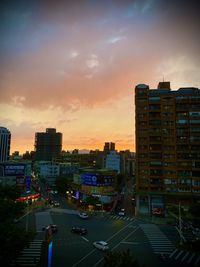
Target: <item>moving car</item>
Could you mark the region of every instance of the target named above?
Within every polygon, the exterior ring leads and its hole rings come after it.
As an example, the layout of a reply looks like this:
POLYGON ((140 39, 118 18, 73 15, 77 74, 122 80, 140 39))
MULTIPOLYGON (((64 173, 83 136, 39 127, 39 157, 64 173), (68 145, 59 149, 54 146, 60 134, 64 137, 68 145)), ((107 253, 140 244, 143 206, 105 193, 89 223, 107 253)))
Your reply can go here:
POLYGON ((58 229, 57 225, 53 224, 49 224, 51 225, 45 226, 41 229, 44 231, 45 230, 49 230, 47 229, 51 228, 52 233, 56 233, 58 230, 58 229))
POLYGON ((78 216, 83 219, 87 219, 88 217, 87 213, 86 213, 82 212, 84 213, 79 213, 78 216))
POLYGON ((72 227, 71 232, 74 233, 81 235, 83 235, 87 234, 87 229, 78 227, 72 227))
POLYGON ((107 242, 103 241, 96 241, 92 243, 94 244, 93 245, 94 247, 104 251, 109 250, 109 247, 107 242))
POLYGON ((121 216, 125 216, 125 209, 122 209, 118 211, 118 215, 121 216))
POLYGON ((53 207, 59 207, 60 205, 61 204, 57 201, 54 201, 53 205, 55 206, 53 207))
POLYGON ((55 233, 59 230, 58 229, 57 225, 53 224, 50 225, 50 226, 52 230, 53 233, 55 233))

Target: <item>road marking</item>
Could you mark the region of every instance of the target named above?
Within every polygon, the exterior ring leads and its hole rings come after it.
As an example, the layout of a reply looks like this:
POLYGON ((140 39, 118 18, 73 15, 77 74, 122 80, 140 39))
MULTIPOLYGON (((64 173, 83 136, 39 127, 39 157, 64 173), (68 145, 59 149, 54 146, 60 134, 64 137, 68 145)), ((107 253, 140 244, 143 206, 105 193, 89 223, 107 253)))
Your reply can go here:
POLYGON ((132 225, 130 225, 129 228, 136 228, 136 226, 132 225))
MULTIPOLYGON (((74 267, 78 266, 80 262, 81 262, 85 259, 95 251, 96 251, 96 248, 94 249, 83 257, 77 262, 73 265, 71 266, 74 267)), ((129 226, 131 223, 129 223, 129 224, 125 226, 120 230, 113 235, 108 239, 105 241, 108 242, 110 240, 119 233, 129 226)), ((136 231, 139 227, 138 228, 133 231, 133 232, 136 231)), ((101 261, 103 259, 102 257, 101 261)))
POLYGON ((125 244, 129 244, 138 245, 140 243, 138 242, 133 242, 123 241, 119 243, 125 244))
POLYGON ((195 253, 193 253, 187 262, 188 263, 190 263, 195 255, 195 253))
POLYGON ((197 259, 194 264, 196 267, 200 259, 200 257, 199 255, 197 259))
MULTIPOLYGON (((121 240, 123 241, 121 241, 115 246, 110 250, 112 251, 117 247, 121 244, 119 243, 122 243, 130 236, 139 229, 139 226, 135 229, 129 234, 124 238, 121 240)), ((101 261, 105 258, 103 257, 97 262, 96 263, 96 264, 92 266, 95 267, 101 262, 103 262, 101 261)))
POLYGON ((183 262, 187 257, 190 253, 188 250, 182 259, 181 262, 183 262))
POLYGON ((86 238, 82 236, 81 238, 88 242, 90 241, 86 238))

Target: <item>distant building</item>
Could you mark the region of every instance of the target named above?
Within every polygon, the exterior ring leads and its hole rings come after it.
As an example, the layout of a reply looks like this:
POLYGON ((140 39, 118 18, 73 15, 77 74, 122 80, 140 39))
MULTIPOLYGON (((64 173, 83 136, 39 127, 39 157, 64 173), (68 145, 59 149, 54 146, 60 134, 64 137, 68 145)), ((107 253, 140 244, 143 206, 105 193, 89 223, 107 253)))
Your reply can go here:
POLYGON ((149 89, 149 85, 141 84, 137 85, 135 89, 135 106, 136 140, 136 178, 137 200, 137 211, 141 213, 155 214, 155 212, 165 213, 165 208, 167 204, 181 202, 182 204, 191 203, 198 200, 200 196, 200 89, 196 88, 183 88, 171 91, 169 82, 160 82, 157 89, 149 89))
POLYGON ((126 151, 121 151, 119 152, 120 158, 120 173, 123 174, 127 175, 130 178, 134 178, 135 174, 135 153, 133 152, 128 151, 130 150, 124 150, 126 151))
POLYGON ((106 155, 105 164, 106 169, 113 170, 117 171, 117 173, 120 173, 120 155, 115 151, 111 151, 110 153, 106 155))
POLYGON ((6 128, 4 127, 0 127, 0 162, 4 162, 9 160, 10 150, 11 135, 10 131, 6 128))
POLYGON ((58 132, 56 132, 56 129, 52 128, 47 128, 45 132, 36 133, 35 136, 35 160, 44 160, 49 161, 61 156, 62 146, 62 133, 58 132))
POLYGON ((111 153, 109 152, 111 151, 115 151, 115 143, 110 142, 109 144, 109 142, 105 142, 104 146, 104 150, 103 150, 105 154, 111 153))
POLYGON ((37 163, 35 167, 36 171, 36 175, 37 175, 39 179, 43 179, 50 185, 55 185, 56 178, 60 175, 60 167, 59 163, 54 163, 50 161, 41 161, 37 163))

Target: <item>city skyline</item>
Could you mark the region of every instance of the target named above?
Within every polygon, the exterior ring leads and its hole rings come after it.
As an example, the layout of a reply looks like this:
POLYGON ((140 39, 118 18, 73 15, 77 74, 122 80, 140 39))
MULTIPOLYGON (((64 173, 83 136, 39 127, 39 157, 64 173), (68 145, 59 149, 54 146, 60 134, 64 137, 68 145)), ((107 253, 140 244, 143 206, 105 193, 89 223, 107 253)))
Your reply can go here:
POLYGON ((200 87, 199 74, 200 66, 199 17, 198 12, 200 4, 196 1, 158 1, 154 0, 134 1, 91 1, 78 1, 76 5, 71 1, 31 1, 9 2, 1 1, 1 16, 3 22, 0 29, 0 69, 0 116, 1 126, 8 128, 11 133, 11 153, 17 149, 21 153, 34 148, 34 137, 36 132, 43 132, 45 128, 56 128, 58 132, 63 133, 63 150, 71 150, 75 148, 84 149, 102 149, 105 141, 114 142, 118 150, 130 149, 135 152, 134 137, 135 130, 134 119, 134 89, 137 84, 142 83, 148 84, 151 88, 157 88, 157 84, 162 80, 171 81, 172 90, 182 87, 200 87))

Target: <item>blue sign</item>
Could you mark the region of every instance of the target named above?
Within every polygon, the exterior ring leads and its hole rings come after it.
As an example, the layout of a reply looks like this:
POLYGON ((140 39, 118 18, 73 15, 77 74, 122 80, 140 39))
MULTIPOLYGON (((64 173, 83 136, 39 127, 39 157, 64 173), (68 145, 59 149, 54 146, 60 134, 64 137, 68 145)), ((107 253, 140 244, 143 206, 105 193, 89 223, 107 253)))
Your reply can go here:
POLYGON ((26 183, 26 191, 30 191, 31 189, 31 177, 30 176, 26 176, 25 180, 26 179, 25 181, 26 183))
POLYGON ((7 176, 11 176, 24 175, 25 173, 25 165, 19 164, 5 164, 4 167, 4 175, 7 176))
POLYGON ((87 185, 97 186, 97 175, 93 174, 81 174, 81 183, 87 185))
POLYGON ((81 184, 89 185, 94 186, 111 186, 113 184, 114 178, 114 177, 110 175, 111 176, 107 175, 94 174, 90 173, 92 174, 86 173, 88 174, 81 174, 81 184))

